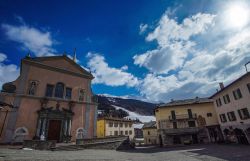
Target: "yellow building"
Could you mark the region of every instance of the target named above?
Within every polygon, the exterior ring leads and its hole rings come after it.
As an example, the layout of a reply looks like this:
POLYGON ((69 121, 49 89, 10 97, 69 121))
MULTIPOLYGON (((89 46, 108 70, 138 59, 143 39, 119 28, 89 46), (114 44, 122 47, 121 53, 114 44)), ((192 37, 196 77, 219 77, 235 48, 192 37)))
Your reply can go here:
POLYGON ((183 144, 198 143, 217 142, 221 140, 222 136, 219 125, 218 124, 217 115, 214 108, 213 101, 210 99, 204 98, 200 98, 196 97, 195 99, 177 100, 173 100, 169 103, 158 106, 155 110, 156 119, 159 138, 159 143, 162 145, 183 144))
POLYGON ((129 136, 130 139, 133 139, 134 137, 134 131, 133 122, 132 120, 117 118, 112 118, 102 117, 104 118, 99 118, 97 122, 97 137, 100 138, 111 136, 129 136))
POLYGON ((143 127, 143 134, 144 140, 144 144, 148 145, 152 144, 153 145, 158 144, 158 138, 157 131, 156 122, 154 121, 150 121, 152 122, 145 123, 143 127))

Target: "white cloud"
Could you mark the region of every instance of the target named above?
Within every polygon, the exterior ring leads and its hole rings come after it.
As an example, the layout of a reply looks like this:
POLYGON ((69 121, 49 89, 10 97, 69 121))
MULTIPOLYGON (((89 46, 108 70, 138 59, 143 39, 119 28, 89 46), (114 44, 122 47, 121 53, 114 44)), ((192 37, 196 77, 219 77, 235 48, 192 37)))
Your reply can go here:
POLYGON ((0 54, 0 63, 1 63, 7 59, 7 56, 5 54, 1 53, 0 54))
POLYGON ((204 14, 200 13, 185 19, 179 25, 175 19, 170 19, 165 13, 162 17, 153 32, 149 33, 146 37, 146 41, 155 41, 159 44, 157 48, 138 55, 134 55, 134 64, 147 68, 150 72, 141 81, 139 88, 140 93, 150 101, 160 101, 167 102, 171 99, 178 99, 191 98, 197 96, 202 97, 209 96, 215 92, 219 82, 223 82, 227 84, 236 79, 245 72, 244 65, 246 62, 250 60, 250 40, 250 26, 246 27, 240 31, 232 31, 223 28, 223 23, 218 21, 222 19, 221 15, 204 14))
POLYGON ((52 40, 51 33, 47 31, 42 31, 36 28, 29 26, 25 24, 19 25, 21 26, 17 26, 6 24, 2 24, 1 26, 5 33, 8 39, 19 43, 21 44, 23 49, 33 52, 36 56, 45 56, 54 55, 55 49, 52 48, 54 41, 52 40))
POLYGON ((147 30, 148 26, 147 24, 140 24, 139 29, 140 30, 139 33, 142 34, 147 30))
POLYGON ((19 67, 13 64, 10 64, 6 65, 5 62, 7 61, 7 57, 6 54, 2 53, 0 53, 0 89, 4 83, 8 82, 13 81, 18 77, 20 69, 19 68, 19 67))
POLYGON ((148 51, 143 54, 139 55, 135 55, 133 58, 134 60, 134 64, 145 67, 151 71, 155 73, 167 73, 171 70, 174 70, 182 66, 185 59, 187 55, 187 53, 192 51, 191 47, 195 44, 191 42, 176 42, 166 47, 162 47, 152 50, 148 51))
POLYGON ((145 40, 150 41, 156 40, 158 44, 158 48, 150 51, 145 52, 145 53, 134 56, 134 64, 145 67, 151 71, 155 73, 167 73, 171 70, 175 70, 181 67, 189 53, 192 53, 193 47, 197 44, 191 40, 191 37, 196 35, 201 34, 206 31, 209 27, 213 26, 213 21, 216 16, 209 14, 203 14, 199 13, 193 16, 184 19, 180 25, 175 19, 170 19, 166 12, 160 20, 158 25, 153 32, 149 33, 145 40))
POLYGON ((89 60, 87 64, 95 78, 94 81, 94 83, 102 83, 109 86, 121 86, 125 85, 129 87, 134 87, 138 85, 140 83, 139 82, 138 78, 137 78, 131 74, 123 70, 127 67, 117 68, 109 67, 109 66, 105 60, 105 58, 101 55, 100 54, 88 53, 87 58, 88 56, 89 60))
POLYGON ((192 16, 188 18, 185 18, 181 24, 178 24, 176 20, 172 19, 169 18, 167 14, 164 14, 160 20, 158 25, 153 32, 149 34, 146 38, 147 41, 157 40, 159 46, 164 47, 168 46, 174 42, 177 41, 186 41, 190 39, 190 37, 202 33, 208 29, 208 27, 212 26, 213 24, 214 18, 217 16, 210 14, 205 14, 199 13, 197 14, 192 16))
POLYGON ((128 66, 126 65, 125 65, 121 67, 121 70, 125 71, 128 70, 128 66))

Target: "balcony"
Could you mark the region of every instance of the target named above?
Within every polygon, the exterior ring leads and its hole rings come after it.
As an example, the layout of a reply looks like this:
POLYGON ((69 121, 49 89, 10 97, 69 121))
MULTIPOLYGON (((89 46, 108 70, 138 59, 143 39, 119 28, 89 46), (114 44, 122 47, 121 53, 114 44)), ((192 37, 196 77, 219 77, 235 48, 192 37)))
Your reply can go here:
POLYGON ((175 118, 174 118, 171 116, 169 116, 169 120, 171 121, 180 120, 192 120, 197 119, 197 115, 196 114, 192 114, 190 117, 188 114, 183 114, 179 115, 175 115, 175 118))
POLYGON ((165 134, 169 135, 173 135, 188 134, 193 134, 198 133, 199 129, 198 127, 188 127, 190 128, 185 128, 171 129, 161 129, 161 131, 165 134))

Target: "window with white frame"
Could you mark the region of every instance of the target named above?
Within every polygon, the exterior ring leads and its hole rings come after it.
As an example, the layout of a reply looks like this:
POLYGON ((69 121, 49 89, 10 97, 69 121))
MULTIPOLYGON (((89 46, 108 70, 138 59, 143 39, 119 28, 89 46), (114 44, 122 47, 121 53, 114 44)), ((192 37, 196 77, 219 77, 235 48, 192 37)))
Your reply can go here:
POLYGON ((221 100, 219 97, 217 100, 216 98, 216 103, 217 107, 220 107, 222 105, 221 100))
POLYGON ((230 103, 230 98, 228 94, 227 94, 223 96, 224 103, 226 104, 230 103))
POLYGON ((109 122, 109 127, 113 127, 113 122, 109 122))
POLYGON ((239 115, 242 120, 249 119, 250 117, 250 116, 249 112, 247 108, 242 108, 244 109, 239 109, 238 112, 239 115))
POLYGON ((229 112, 227 113, 229 121, 236 121, 236 117, 234 111, 229 112))
POLYGON ((225 114, 221 114, 219 115, 220 117, 221 122, 227 122, 226 115, 225 114))
POLYGON ((243 97, 242 96, 240 89, 239 88, 235 90, 234 89, 233 93, 235 100, 237 100, 243 97))

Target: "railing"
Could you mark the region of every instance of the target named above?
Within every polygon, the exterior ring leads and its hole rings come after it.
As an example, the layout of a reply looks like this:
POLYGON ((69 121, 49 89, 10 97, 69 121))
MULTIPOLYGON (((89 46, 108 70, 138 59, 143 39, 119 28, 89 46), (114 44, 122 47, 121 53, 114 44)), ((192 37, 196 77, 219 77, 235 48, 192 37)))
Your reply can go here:
POLYGON ((171 121, 176 120, 191 119, 196 119, 197 117, 197 115, 195 114, 190 115, 186 114, 183 114, 179 115, 175 115, 175 117, 169 116, 169 120, 171 121))

